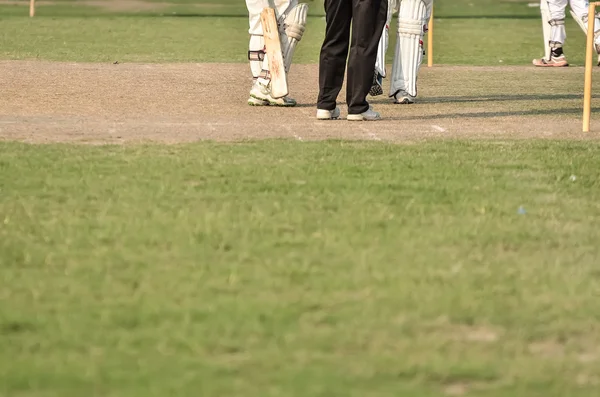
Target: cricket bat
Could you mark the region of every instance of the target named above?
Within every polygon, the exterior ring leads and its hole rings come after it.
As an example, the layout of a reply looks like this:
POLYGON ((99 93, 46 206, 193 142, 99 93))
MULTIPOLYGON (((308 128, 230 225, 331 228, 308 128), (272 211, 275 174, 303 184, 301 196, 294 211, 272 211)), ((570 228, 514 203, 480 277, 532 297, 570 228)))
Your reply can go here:
POLYGON ((274 98, 280 98, 288 95, 288 89, 287 80, 281 46, 277 23, 274 9, 265 7, 261 13, 261 21, 263 29, 263 34, 271 77, 271 96, 274 98))

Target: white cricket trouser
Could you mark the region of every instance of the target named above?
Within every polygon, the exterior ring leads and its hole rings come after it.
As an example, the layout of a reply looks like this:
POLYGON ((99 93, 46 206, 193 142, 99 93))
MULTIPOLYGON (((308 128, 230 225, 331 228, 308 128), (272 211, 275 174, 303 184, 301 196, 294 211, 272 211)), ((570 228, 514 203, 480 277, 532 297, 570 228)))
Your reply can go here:
POLYGON ((249 15, 249 32, 250 36, 249 47, 249 56, 250 66, 253 78, 258 79, 262 84, 267 84, 270 79, 268 60, 264 51, 264 45, 263 32, 260 15, 264 8, 270 7, 275 9, 276 14, 278 17, 284 13, 290 8, 297 4, 299 0, 246 0, 246 3, 249 15))
POLYGON ((281 15, 289 8, 298 3, 298 0, 246 0, 246 3, 249 15, 249 31, 250 35, 255 35, 262 36, 263 32, 260 18, 260 14, 264 8, 268 7, 275 8, 277 17, 281 15))
POLYGON ((422 51, 422 41, 424 33, 424 27, 429 19, 434 0, 389 0, 387 20, 379 45, 375 69, 380 75, 385 76, 385 55, 388 45, 389 27, 394 14, 398 13, 398 20, 397 43, 392 68, 390 90, 390 97, 401 91, 417 97, 417 79, 423 56, 422 51))
POLYGON ((558 23, 552 23, 550 41, 564 44, 566 37, 566 31, 564 23, 566 16, 566 8, 568 4, 577 17, 581 19, 587 15, 589 3, 587 0, 541 0, 547 3, 550 14, 550 21, 561 21, 558 23))

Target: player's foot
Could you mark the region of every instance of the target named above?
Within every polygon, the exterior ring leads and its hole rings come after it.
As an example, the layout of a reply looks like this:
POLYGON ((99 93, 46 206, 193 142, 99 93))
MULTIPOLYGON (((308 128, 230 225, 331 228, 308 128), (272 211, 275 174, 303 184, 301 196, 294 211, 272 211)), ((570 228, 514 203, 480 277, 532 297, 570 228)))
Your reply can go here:
POLYGON ((358 114, 348 114, 347 116, 347 120, 350 121, 372 121, 379 120, 381 119, 381 115, 373 110, 372 107, 368 107, 370 108, 366 111, 362 113, 358 114))
POLYGON ((269 102, 265 100, 261 100, 254 97, 250 96, 247 101, 248 105, 253 106, 268 106, 269 104, 269 102))
POLYGON ((383 89, 382 84, 383 78, 378 72, 374 72, 373 80, 371 88, 369 92, 370 96, 378 96, 383 94, 383 89))
POLYGON ((252 106, 274 106, 291 107, 296 106, 297 102, 293 99, 289 97, 275 98, 271 96, 269 87, 257 81, 252 87, 250 94, 250 98, 247 103, 252 106))
POLYGON ((396 104, 414 104, 415 102, 416 97, 409 94, 405 91, 398 91, 392 96, 393 98, 393 102, 396 104))
POLYGON ((317 109, 316 119, 320 120, 331 120, 338 119, 340 115, 340 109, 341 108, 337 107, 333 110, 317 109))
POLYGON ((540 58, 542 59, 533 59, 533 65, 537 67, 565 67, 569 66, 566 58, 564 54, 562 54, 558 56, 551 55, 550 59, 540 58))
POLYGON ((265 99, 259 99, 255 97, 250 96, 247 102, 249 106, 269 106, 290 107, 294 107, 297 103, 295 99, 289 97, 277 98, 278 99, 271 98, 267 100, 265 99))

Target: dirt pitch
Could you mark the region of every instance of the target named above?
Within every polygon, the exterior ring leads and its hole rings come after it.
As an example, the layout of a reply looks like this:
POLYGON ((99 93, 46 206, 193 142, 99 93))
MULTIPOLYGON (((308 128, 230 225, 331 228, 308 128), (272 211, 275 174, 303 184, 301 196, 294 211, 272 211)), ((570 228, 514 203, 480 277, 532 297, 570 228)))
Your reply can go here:
POLYGON ((0 61, 0 139, 35 143, 70 142, 97 144, 143 142, 180 143, 207 139, 223 141, 270 138, 288 138, 300 140, 337 139, 357 139, 398 142, 408 142, 439 138, 477 138, 510 139, 519 138, 600 139, 600 116, 593 126, 594 134, 581 134, 582 68, 541 70, 530 67, 458 67, 442 66, 421 70, 419 103, 411 106, 394 105, 385 97, 370 99, 386 120, 378 122, 316 121, 314 117, 318 74, 316 65, 294 65, 290 78, 291 93, 300 103, 297 108, 250 107, 245 104, 251 81, 247 64, 98 64, 27 61, 0 61))

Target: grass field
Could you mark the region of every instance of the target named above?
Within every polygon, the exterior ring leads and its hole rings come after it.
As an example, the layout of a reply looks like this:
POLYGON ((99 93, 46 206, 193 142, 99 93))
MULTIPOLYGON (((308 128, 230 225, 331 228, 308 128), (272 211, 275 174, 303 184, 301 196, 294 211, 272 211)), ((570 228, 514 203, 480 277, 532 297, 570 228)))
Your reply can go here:
MULTIPOLYGON (((49 60, 106 62, 118 60, 124 62, 245 62, 247 47, 247 14, 243 1, 173 1, 149 2, 125 0, 109 0, 92 2, 95 6, 86 6, 90 1, 56 1, 49 5, 40 4, 37 18, 30 21, 25 0, 22 6, 0 6, 0 59, 45 59, 49 60), (133 3, 131 7, 114 7, 115 3, 133 3), (150 5, 141 8, 138 3, 150 5), (151 6, 157 3, 164 6, 151 6)), ((436 25, 435 64, 484 65, 528 65, 532 59, 543 55, 539 8, 528 7, 530 1, 446 0, 436 6, 436 15, 440 22, 436 25)), ((301 63, 313 63, 318 61, 318 54, 324 30, 323 7, 321 2, 307 1, 310 6, 310 17, 305 37, 294 59, 301 63)), ((567 22, 569 38, 565 50, 572 65, 583 65, 585 36, 570 17, 567 22)), ((387 55, 391 62, 392 51, 387 55)))
MULTIPOLYGON (((578 127, 578 67, 560 71, 533 71, 501 65, 526 65, 542 51, 539 12, 524 1, 437 1, 436 68, 425 71, 420 103, 404 110, 377 102, 390 119, 363 127, 313 123, 313 95, 299 79, 315 80, 312 65, 298 66, 292 78, 302 105, 296 109, 249 109, 233 104, 221 125, 208 117, 221 111, 226 100, 243 102, 246 88, 223 90, 218 81, 207 87, 218 94, 203 98, 194 62, 244 62, 247 36, 242 2, 108 1, 40 1, 37 18, 28 19, 26 2, 0 2, 0 191, 0 397, 160 396, 295 397, 412 397, 471 396, 494 397, 594 397, 600 389, 600 178, 600 143, 595 132, 584 139, 569 139, 558 130, 578 127), (196 123, 217 136, 245 124, 255 129, 257 118, 272 127, 284 113, 290 114, 289 139, 177 142, 177 126, 196 123), (75 145, 73 135, 87 137, 92 126, 106 137, 121 128, 147 128, 134 136, 164 135, 170 144, 75 145), (302 139, 327 130, 343 130, 352 139, 313 141, 302 139), (498 125, 512 128, 510 135, 481 139, 477 131, 498 130, 498 125), (160 66, 79 64, 116 61, 165 64, 160 66), (420 140, 418 133, 441 124, 448 129, 420 140), (63 64, 4 62, 31 59, 79 63, 63 64), (538 139, 546 131, 555 133, 563 139, 538 139), (453 67, 448 64, 497 66, 492 68, 453 67), (412 139, 395 140, 395 135, 408 134, 412 139)), ((297 54, 301 63, 315 63, 323 29, 321 3, 312 3, 310 26, 297 54)), ((572 63, 582 63, 583 36, 570 19, 568 53, 572 63)), ((225 71, 222 84, 240 84, 225 71)), ((240 64, 220 70, 239 71, 240 64)))
POLYGON ((600 329, 597 295, 600 291, 597 220, 600 214, 598 145, 559 143, 437 143, 409 146, 338 142, 306 144, 272 141, 264 143, 121 147, 36 146, 4 144, 1 167, 3 225, 1 230, 2 274, 1 382, 4 395, 122 395, 341 396, 442 395, 456 390, 489 396, 592 396, 598 385, 600 329))

